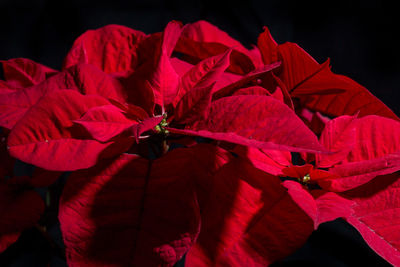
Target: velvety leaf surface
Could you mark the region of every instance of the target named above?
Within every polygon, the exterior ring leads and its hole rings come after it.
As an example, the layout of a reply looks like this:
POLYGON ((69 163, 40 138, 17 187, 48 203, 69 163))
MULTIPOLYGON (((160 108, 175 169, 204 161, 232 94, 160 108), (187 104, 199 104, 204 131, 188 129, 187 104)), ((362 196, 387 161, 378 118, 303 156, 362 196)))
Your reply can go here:
POLYGON ((121 72, 133 70, 138 63, 138 56, 136 52, 138 44, 147 36, 142 32, 118 25, 107 25, 107 26, 94 30, 89 30, 76 39, 72 47, 68 53, 64 61, 64 69, 80 63, 87 63, 95 66, 107 73, 121 72))
POLYGON ((247 74, 240 79, 235 82, 228 85, 227 86, 220 89, 214 93, 213 98, 214 99, 218 99, 223 97, 232 95, 236 90, 244 88, 248 83, 261 77, 266 74, 270 73, 273 70, 280 66, 280 62, 279 62, 268 65, 266 65, 247 74))
POLYGON ((180 124, 184 124, 193 123, 198 120, 202 120, 208 117, 209 109, 211 104, 212 92, 214 84, 211 84, 204 87, 198 87, 194 88, 186 93, 178 103, 174 111, 175 116, 174 121, 180 124))
POLYGON ((316 166, 324 168, 332 166, 344 160, 353 148, 356 142, 356 130, 353 122, 357 118, 353 116, 342 116, 329 121, 325 125, 325 127, 321 134, 320 139, 320 143, 326 148, 330 151, 334 151, 336 153, 328 155, 318 154, 316 156, 316 166))
POLYGON ((250 147, 242 146, 236 146, 233 151, 236 154, 243 159, 249 161, 253 166, 270 174, 278 176, 282 174, 282 169, 286 168, 287 166, 291 165, 291 155, 289 151, 271 150, 264 150, 250 147))
POLYGON ((339 195, 335 193, 321 190, 312 190, 310 192, 315 199, 316 204, 317 208, 317 215, 315 219, 315 229, 322 223, 332 221, 338 218, 347 218, 352 215, 353 211, 352 207, 356 203, 339 195))
POLYGON ((337 118, 335 121, 343 123, 333 123, 328 127, 332 127, 332 131, 338 131, 343 144, 344 150, 346 157, 340 156, 341 162, 328 170, 329 172, 340 177, 336 179, 329 179, 320 181, 320 185, 327 190, 338 191, 348 190, 369 181, 379 175, 389 174, 400 169, 399 152, 400 154, 400 138, 399 140, 400 123, 394 120, 373 115, 370 115, 362 118, 350 120, 350 117, 337 118), (348 134, 342 131, 346 128, 354 128, 354 133, 348 134), (352 143, 354 143, 351 150, 347 153, 345 147, 352 143))
POLYGON ((57 71, 43 65, 35 62, 29 59, 21 58, 15 58, 13 59, 0 61, 2 63, 3 67, 4 76, 7 84, 11 88, 16 88, 14 89, 29 87, 38 84, 42 82, 51 76, 57 73, 57 71))
POLYGON ((291 93, 293 97, 298 97, 302 105, 312 110, 321 112, 330 116, 353 115, 359 112, 359 116, 362 117, 368 115, 377 115, 394 119, 399 120, 399 119, 387 106, 374 96, 364 87, 349 78, 345 76, 335 74, 331 72, 329 65, 325 64, 319 71, 312 76, 308 78, 296 87, 292 93, 291 93))
POLYGON ((318 181, 319 185, 326 190, 338 192, 346 191, 359 186, 371 180, 378 176, 392 173, 400 170, 400 153, 394 153, 379 158, 357 162, 354 162, 337 165, 334 167, 329 169, 329 173, 335 175, 335 179, 325 179, 318 181))
POLYGON ((61 200, 59 217, 67 254, 68 266, 138 266, 173 266, 186 252, 191 246, 199 231, 199 216, 198 204, 195 191, 195 180, 200 178, 197 173, 205 174, 204 169, 213 168, 212 164, 205 166, 203 160, 200 164, 195 158, 200 155, 212 163, 215 151, 212 146, 202 146, 200 150, 192 149, 177 149, 172 151, 165 156, 151 162, 136 155, 123 154, 113 161, 105 162, 91 169, 75 173, 68 180, 61 200))
POLYGON ((313 221, 302 209, 298 207, 286 189, 281 184, 278 178, 270 176, 246 163, 237 159, 223 167, 213 178, 212 183, 208 192, 209 202, 202 210, 201 217, 201 231, 195 245, 191 248, 186 257, 185 266, 265 266, 289 254, 303 244, 313 229, 313 221))
POLYGON ((88 131, 95 140, 102 142, 106 142, 116 136, 120 134, 131 126, 138 123, 137 121, 128 119, 118 108, 112 105, 103 105, 105 106, 94 107, 90 109, 79 119, 73 122, 83 125, 88 131))
POLYGON ((118 81, 95 67, 87 64, 79 64, 55 75, 36 85, 5 94, 1 95, 0 100, 0 126, 10 129, 14 126, 16 122, 22 118, 27 110, 36 103, 42 97, 51 92, 62 89, 70 89, 78 91, 84 94, 97 94, 107 98, 113 99, 118 101, 125 102, 126 97, 121 85, 118 81))
POLYGON ((32 190, 25 190, 8 184, 1 179, 0 182, 0 253, 4 251, 6 248, 17 240, 20 232, 35 225, 44 211, 45 206, 43 201, 39 194, 32 190))
POLYGON ((380 176, 368 183, 358 188, 345 193, 342 195, 356 202, 353 208, 354 213, 346 220, 357 229, 371 248, 378 254, 395 266, 400 266, 400 202, 399 194, 400 186, 398 172, 390 175, 380 176))
POLYGON ((289 92, 293 91, 293 88, 314 74, 320 69, 320 65, 306 52, 300 47, 296 44, 287 42, 287 43, 279 45, 278 48, 279 57, 282 61, 281 69, 279 74, 279 78, 284 82, 289 92))
POLYGON ((231 62, 229 69, 231 71, 238 74, 245 74, 262 65, 261 58, 258 58, 255 53, 252 53, 248 50, 236 40, 235 40, 226 33, 215 26, 205 21, 199 21, 194 23, 188 24, 183 27, 182 34, 175 50, 186 55, 185 60, 195 64, 202 60, 212 56, 224 53, 227 49, 232 48, 234 49, 232 53, 231 62))
POLYGON ((216 82, 229 65, 229 58, 232 50, 228 50, 228 51, 221 55, 216 56, 208 58, 202 61, 196 65, 187 72, 182 76, 181 81, 179 88, 178 94, 174 100, 174 103, 178 103, 184 95, 188 93, 192 89, 196 87, 200 88, 209 86, 216 82))
POLYGON ((264 65, 265 64, 270 64, 278 61, 278 56, 277 47, 278 45, 271 35, 270 30, 266 27, 264 27, 264 32, 260 34, 257 41, 257 45, 261 53, 264 65))
POLYGON ((84 96, 75 91, 69 90, 59 90, 42 98, 40 102, 30 109, 24 117, 15 126, 11 132, 8 139, 9 152, 13 156, 25 162, 50 170, 73 170, 90 167, 95 164, 101 152, 105 150, 111 143, 100 143, 89 138, 88 134, 81 131, 73 126, 73 121, 79 119, 86 111, 95 106, 108 105, 108 101, 101 97, 92 95, 88 96, 84 96))
POLYGON ((169 129, 173 132, 192 135, 196 135, 219 140, 266 149, 272 149, 298 151, 323 151, 316 137, 303 123, 295 114, 294 112, 285 105, 272 97, 264 96, 246 96, 235 96, 222 98, 212 103, 209 115, 207 119, 196 123, 192 126, 187 126, 185 130, 169 129))

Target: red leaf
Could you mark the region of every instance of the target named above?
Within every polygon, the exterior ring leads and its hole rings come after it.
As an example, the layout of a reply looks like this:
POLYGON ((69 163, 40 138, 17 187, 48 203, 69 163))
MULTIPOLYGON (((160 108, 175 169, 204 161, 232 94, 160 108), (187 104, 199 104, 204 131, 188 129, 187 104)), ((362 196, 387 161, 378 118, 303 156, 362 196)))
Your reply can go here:
POLYGON ((125 154, 112 161, 102 163, 91 169, 74 173, 68 180, 61 199, 59 217, 64 240, 66 247, 68 266, 96 266, 100 265, 127 266, 173 266, 186 252, 190 247, 198 232, 199 222, 199 212, 195 189, 195 181, 200 174, 206 174, 205 170, 210 168, 212 164, 207 166, 195 160, 200 152, 202 158, 210 159, 210 163, 214 163, 214 147, 209 145, 200 149, 175 149, 163 157, 151 162, 138 156, 125 154))
POLYGON ((338 192, 346 191, 359 186, 373 179, 378 176, 392 173, 400 170, 400 153, 393 153, 379 158, 357 162, 353 162, 349 163, 341 164, 329 169, 330 173, 336 176, 335 178, 331 179, 323 179, 318 182, 320 186, 326 190, 338 192))
POLYGON ((175 50, 188 56, 185 60, 193 64, 195 64, 202 60, 212 56, 224 53, 228 48, 233 48, 229 70, 235 73, 244 74, 249 72, 262 65, 261 58, 259 58, 253 53, 248 50, 242 45, 227 34, 215 26, 205 21, 199 21, 195 23, 184 25, 181 37, 175 49, 175 50))
MULTIPOLYGON (((21 120, 15 126, 11 132, 8 139, 9 152, 13 156, 25 162, 50 170, 74 170, 82 168, 87 168, 95 164, 101 153, 105 153, 105 149, 109 147, 113 143, 100 143, 94 140, 90 140, 87 134, 78 131, 73 125, 73 121, 80 118, 86 111, 95 106, 107 105, 110 103, 100 96, 84 96, 72 90, 59 90, 44 97, 35 106, 31 108, 21 120)), ((131 145, 127 143, 123 145, 128 147, 131 145)))
POLYGON ((112 105, 103 105, 105 106, 94 107, 90 109, 79 119, 73 122, 83 125, 88 131, 95 140, 102 142, 106 142, 126 130, 133 125, 138 123, 138 122, 127 118, 121 111, 121 110, 112 105))
POLYGON ((136 142, 139 143, 139 138, 141 135, 143 133, 147 131, 152 129, 161 122, 163 118, 163 116, 158 116, 154 117, 148 118, 137 124, 131 126, 130 128, 134 138, 135 138, 136 142))
POLYGON ((277 260, 282 258, 291 253, 303 244, 313 229, 313 221, 302 209, 297 206, 290 194, 281 184, 278 178, 269 175, 237 159, 223 167, 214 177, 207 193, 209 200, 201 212, 201 231, 195 245, 191 248, 186 257, 185 266, 266 266, 277 260))
POLYGON ((258 95, 271 96, 271 93, 266 89, 260 86, 253 86, 249 87, 241 89, 238 90, 233 93, 232 96, 241 95, 258 95))
POLYGON ((258 69, 251 72, 244 76, 239 80, 226 86, 226 87, 220 89, 214 93, 213 98, 214 99, 218 99, 223 97, 232 95, 236 90, 244 88, 248 83, 259 78, 268 73, 269 73, 276 68, 280 66, 280 62, 278 62, 270 65, 266 65, 258 69))
POLYGON ((344 198, 339 195, 332 192, 328 192, 321 190, 313 190, 309 193, 311 193, 315 199, 316 204, 317 208, 317 214, 315 222, 315 230, 322 223, 332 221, 338 218, 343 218, 345 219, 352 215, 353 212, 352 207, 354 204, 354 202, 345 198, 344 198))
POLYGON ((162 107, 167 104, 170 104, 176 96, 179 82, 179 77, 175 70, 171 64, 170 59, 171 54, 180 35, 181 31, 180 24, 172 20, 166 27, 162 35, 161 42, 161 46, 157 45, 159 40, 155 38, 150 40, 149 46, 154 46, 154 49, 150 49, 153 54, 151 59, 147 60, 131 75, 125 80, 126 86, 130 92, 128 92, 128 101, 136 105, 143 107, 149 114, 153 114, 154 104, 158 104, 162 107))
POLYGON ((147 36, 143 33, 123 26, 115 25, 110 25, 94 30, 89 30, 76 39, 71 49, 65 58, 63 70, 64 69, 80 63, 87 63, 95 66, 107 73, 121 72, 128 71, 135 69, 138 62, 138 56, 136 52, 138 44, 147 36))
POLYGON ((0 212, 1 216, 0 225, 0 253, 4 251, 7 247, 17 240, 20 233, 24 230, 35 225, 44 211, 45 206, 43 201, 39 194, 32 190, 24 190, 0 181, 0 212))
POLYGON ((175 109, 174 114, 174 121, 180 124, 188 124, 193 123, 198 120, 202 120, 208 117, 209 109, 211 104, 212 92, 214 84, 211 84, 204 87, 198 87, 194 88, 186 93, 181 99, 178 103, 175 109))
POLYGON ((279 150, 302 151, 323 151, 316 137, 303 123, 295 114, 294 112, 285 105, 272 97, 264 96, 235 96, 222 98, 212 103, 208 118, 204 121, 197 122, 192 126, 187 126, 185 130, 169 129, 172 132, 183 134, 195 135, 234 143, 249 146, 267 149, 279 150))
POLYGON ((324 64, 319 71, 296 86, 291 93, 292 96, 299 98, 302 105, 312 110, 321 112, 325 114, 333 116, 348 115, 355 115, 358 111, 360 117, 372 114, 400 120, 389 108, 373 95, 365 88, 349 78, 344 76, 332 73, 328 64, 324 64))
POLYGON ((334 154, 316 154, 316 166, 322 168, 332 167, 334 165, 339 163, 344 160, 353 148, 356 142, 356 132, 354 122, 357 119, 353 116, 341 116, 326 123, 323 131, 320 137, 320 143, 326 148, 330 151, 334 151, 334 154))
POLYGON ((376 253, 395 266, 400 266, 400 200, 399 196, 400 184, 399 176, 396 172, 395 174, 378 177, 372 181, 356 189, 350 191, 343 195, 355 202, 353 215, 346 220, 357 229, 367 243, 376 253))
POLYGON ((173 103, 176 105, 181 99, 187 93, 194 88, 201 88, 208 87, 216 82, 229 65, 229 58, 232 50, 228 49, 224 54, 208 58, 202 61, 192 68, 182 76, 181 81, 179 88, 178 94, 173 103))
POLYGON ((62 89, 71 89, 79 91, 84 94, 97 94, 107 98, 114 99, 121 102, 125 102, 126 97, 119 81, 99 70, 93 66, 85 64, 80 64, 72 67, 49 78, 43 82, 34 86, 29 87, 7 94, 1 95, 0 100, 0 126, 10 129, 22 118, 28 109, 39 101, 40 98, 54 91, 62 89))
POLYGON ((257 45, 260 50, 263 60, 264 64, 270 64, 278 61, 278 55, 277 48, 278 46, 276 42, 271 35, 269 29, 266 27, 264 27, 264 32, 260 34, 258 38, 257 45))
POLYGON ((12 88, 18 89, 19 88, 23 88, 38 84, 42 82, 51 76, 57 73, 57 71, 28 59, 22 58, 14 58, 16 59, 4 60, 0 61, 3 64, 4 76, 6 80, 6 84, 12 88))
POLYGON ((279 77, 285 84, 289 92, 290 92, 299 84, 316 73, 320 69, 320 65, 307 53, 300 47, 297 44, 289 42, 278 46, 279 58, 283 61, 280 70, 279 77))

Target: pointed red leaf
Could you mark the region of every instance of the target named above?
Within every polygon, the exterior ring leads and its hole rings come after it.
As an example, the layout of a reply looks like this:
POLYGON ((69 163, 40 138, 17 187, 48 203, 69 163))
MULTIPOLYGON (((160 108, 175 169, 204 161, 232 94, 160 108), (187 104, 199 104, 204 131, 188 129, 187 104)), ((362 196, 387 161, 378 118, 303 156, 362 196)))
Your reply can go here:
POLYGON ((320 137, 320 143, 326 148, 330 151, 334 151, 335 153, 327 155, 319 154, 316 155, 316 166, 322 168, 332 167, 334 165, 343 161, 354 147, 356 140, 356 132, 354 122, 357 118, 353 116, 342 116, 329 121, 325 125, 325 127, 320 137))
POLYGON ((196 88, 207 87, 216 82, 229 65, 229 58, 232 50, 228 49, 224 54, 208 58, 202 61, 196 65, 182 76, 181 81, 179 88, 178 94, 173 103, 176 105, 181 99, 184 95, 188 93, 191 89, 196 88))
POLYGON ((143 33, 123 26, 115 25, 110 25, 94 30, 89 30, 76 39, 71 49, 67 55, 64 62, 64 69, 80 63, 87 63, 95 66, 107 73, 121 72, 128 71, 135 69, 138 62, 138 56, 136 52, 138 44, 147 36, 143 33))
POLYGON ((3 65, 4 75, 7 85, 15 89, 28 87, 34 85, 38 84, 42 82, 51 76, 57 73, 57 71, 28 59, 22 58, 14 58, 16 59, 4 60, 0 61, 3 65))
POLYGON ((353 211, 352 209, 354 202, 345 198, 344 198, 337 194, 332 192, 328 192, 321 190, 313 190, 310 192, 315 199, 316 204, 317 208, 317 214, 315 222, 315 230, 322 223, 332 221, 338 218, 343 218, 345 219, 352 215, 353 211))
POLYGON ((90 109, 79 119, 73 122, 83 125, 88 131, 95 140, 102 142, 106 142, 126 130, 133 125, 138 123, 137 121, 129 119, 122 113, 120 109, 112 105, 103 105, 105 106, 94 107, 90 109))
POLYGON ((68 266, 96 266, 100 265, 117 266, 173 266, 189 249, 197 235, 199 224, 199 212, 195 189, 195 179, 201 180, 199 175, 211 175, 204 171, 212 167, 215 150, 212 146, 208 145, 198 149, 175 149, 163 157, 151 162, 136 155, 124 154, 112 161, 105 162, 93 168, 72 174, 65 187, 61 200, 59 217, 64 240, 66 247, 68 266), (211 165, 205 165, 204 159, 201 163, 196 159, 199 154, 206 159, 210 161, 211 165))
POLYGON ((235 73, 244 74, 249 72, 262 65, 261 58, 257 57, 257 54, 253 53, 248 50, 239 42, 235 40, 226 33, 215 26, 205 21, 200 21, 184 25, 181 37, 175 49, 175 50, 188 56, 186 60, 194 64, 198 63, 200 61, 209 57, 224 53, 228 48, 233 48, 229 70, 235 73))
POLYGON ((291 253, 303 244, 314 228, 312 219, 301 208, 297 206, 290 193, 281 184, 278 178, 268 175, 246 163, 237 159, 223 167, 214 177, 207 193, 209 200, 201 212, 201 231, 195 245, 191 248, 186 257, 185 266, 266 266, 277 260, 282 258, 291 253))
POLYGON ((155 117, 147 118, 140 122, 140 123, 132 125, 130 128, 130 130, 137 143, 139 143, 139 138, 141 135, 143 133, 147 131, 151 130, 162 121, 163 117, 164 116, 157 116, 155 117))
POLYGON ((207 119, 196 123, 192 126, 187 126, 185 130, 169 129, 172 132, 183 134, 195 135, 234 143, 249 146, 267 149, 279 150, 302 151, 322 151, 324 150, 318 141, 316 136, 312 133, 296 115, 293 111, 284 104, 272 97, 266 96, 251 96, 245 95, 241 96, 224 97, 212 103, 209 115, 207 119))
POLYGON ((376 253, 395 266, 400 266, 400 200, 399 196, 400 184, 399 173, 378 177, 372 181, 356 189, 350 191, 343 195, 355 202, 353 214, 346 220, 357 229, 367 243, 376 253))
POLYGON ((236 146, 233 151, 236 154, 243 159, 250 162, 253 166, 270 174, 278 176, 282 174, 282 169, 290 165, 291 163, 291 156, 290 152, 286 151, 274 150, 262 150, 250 147, 240 146, 236 146))
POLYGON ((271 35, 269 29, 266 27, 264 27, 264 32, 260 34, 257 41, 257 45, 260 50, 264 64, 270 64, 275 62, 278 61, 278 52, 277 48, 278 46, 276 42, 271 35))
POLYGON ((32 190, 25 190, 12 185, 7 184, 0 179, 0 212, 1 216, 0 225, 0 253, 4 251, 7 247, 17 240, 19 233, 26 229, 35 225, 44 211, 45 206, 43 201, 39 194, 32 190))
POLYGON ((349 78, 344 76, 332 73, 328 64, 324 64, 319 71, 296 86, 291 93, 292 96, 299 98, 302 105, 312 110, 321 112, 325 114, 333 116, 348 115, 355 115, 358 111, 360 117, 365 116, 370 114, 382 116, 398 120, 399 119, 387 106, 374 96, 365 88, 349 78))
POLYGON ((300 47, 297 44, 289 42, 278 46, 279 58, 283 61, 280 70, 279 77, 285 84, 289 92, 290 92, 299 84, 314 74, 320 69, 320 65, 306 52, 300 47))
POLYGON ((279 62, 268 65, 266 65, 258 69, 251 72, 244 76, 239 80, 224 87, 215 92, 213 96, 213 99, 218 99, 223 97, 232 95, 236 90, 244 88, 246 84, 268 73, 280 66, 280 62, 279 62))
POLYGON ((194 121, 202 120, 208 117, 209 109, 211 104, 212 92, 214 84, 213 83, 204 87, 198 87, 194 88, 186 93, 180 100, 177 105, 174 112, 174 121, 180 124, 188 124, 196 122, 194 121))
POLYGON ((318 181, 319 185, 326 190, 338 192, 346 191, 359 186, 363 184, 368 182, 378 176, 392 173, 400 170, 400 153, 396 153, 392 154, 389 154, 385 156, 369 160, 360 161, 341 164, 329 169, 329 172, 336 177, 329 179, 323 179, 318 181))
MULTIPOLYGON (((44 97, 33 107, 29 110, 23 118, 15 126, 11 132, 8 139, 9 152, 13 156, 25 162, 50 170, 73 170, 90 167, 96 163, 97 159, 112 143, 103 143, 93 140, 86 134, 73 127, 73 121, 79 119, 86 111, 95 106, 108 105, 108 101, 101 97, 92 95, 88 96, 84 96, 75 91, 69 90, 58 90, 44 97)), ((119 149, 124 149, 124 146, 130 146, 129 142, 119 149)))

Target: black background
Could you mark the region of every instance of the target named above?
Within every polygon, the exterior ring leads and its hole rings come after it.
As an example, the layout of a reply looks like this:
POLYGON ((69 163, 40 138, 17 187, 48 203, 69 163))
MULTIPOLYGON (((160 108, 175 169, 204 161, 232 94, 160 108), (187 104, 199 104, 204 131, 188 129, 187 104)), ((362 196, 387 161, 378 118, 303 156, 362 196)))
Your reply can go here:
MULTIPOLYGON (((0 0, 0 59, 26 57, 59 70, 63 59, 75 39, 86 30, 100 27, 109 24, 120 24, 149 33, 161 31, 170 20, 174 19, 187 23, 202 19, 208 20, 240 41, 246 46, 256 43, 257 37, 263 26, 267 26, 278 43, 289 41, 298 43, 320 63, 330 58, 333 71, 350 77, 366 87, 393 110, 399 116, 400 107, 397 103, 400 95, 399 89, 400 77, 399 29, 397 24, 398 10, 394 3, 390 4, 384 1, 278 1, 247 0, 239 2, 222 0, 172 1, 149 0, 145 1, 59 0, 0 0)), ((276 266, 300 266, 304 264, 308 266, 384 266, 384 262, 363 243, 355 230, 339 219, 338 221, 322 225, 303 248, 276 266)), ((24 250, 22 245, 18 248, 24 250)))

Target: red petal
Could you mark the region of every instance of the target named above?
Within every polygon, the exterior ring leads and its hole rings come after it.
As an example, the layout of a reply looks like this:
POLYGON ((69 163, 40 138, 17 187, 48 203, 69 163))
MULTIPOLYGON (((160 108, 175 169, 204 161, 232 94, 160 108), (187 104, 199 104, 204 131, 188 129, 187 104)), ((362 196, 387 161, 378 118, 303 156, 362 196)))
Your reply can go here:
POLYGON ((291 163, 291 156, 290 152, 286 151, 272 150, 262 150, 250 147, 240 146, 236 146, 233 152, 243 159, 249 161, 253 166, 270 174, 275 175, 282 175, 282 169, 290 165, 291 163))
POLYGON ((196 88, 207 87, 211 85, 216 82, 229 65, 229 58, 232 50, 228 50, 224 54, 208 58, 202 61, 192 68, 182 76, 178 94, 175 100, 174 99, 174 104, 178 103, 183 96, 188 93, 191 89, 196 88))
POLYGON ((302 209, 298 207, 288 192, 276 177, 268 175, 239 160, 235 160, 224 167, 214 176, 208 191, 208 203, 201 211, 201 231, 198 239, 186 256, 185 266, 265 266, 291 253, 304 243, 313 229, 313 221, 302 209))
POLYGON ((137 143, 139 143, 139 138, 141 134, 147 131, 152 129, 162 121, 163 117, 164 116, 158 116, 154 117, 148 118, 137 124, 131 126, 131 131, 137 143))
POLYGON ((0 212, 1 216, 0 225, 0 253, 4 251, 7 247, 17 240, 20 232, 35 225, 44 211, 45 206, 43 201, 39 194, 32 190, 24 190, 20 188, 15 188, 0 181, 0 212))
POLYGON ((228 48, 234 48, 231 58, 231 65, 228 69, 234 73, 243 74, 248 73, 261 65, 261 59, 256 57, 254 53, 249 52, 246 48, 237 41, 230 37, 229 35, 213 25, 205 21, 199 21, 194 23, 185 25, 183 29, 181 37, 175 49, 179 52, 189 56, 186 60, 192 63, 196 63, 209 57, 224 53, 228 48))
POLYGON ((271 96, 271 93, 266 89, 260 86, 253 86, 249 87, 241 89, 238 90, 233 93, 232 96, 241 95, 258 95, 271 96))
POLYGON ((355 203, 332 192, 328 192, 321 190, 312 190, 311 193, 315 199, 317 207, 317 214, 315 224, 315 229, 317 229, 318 225, 322 223, 332 221, 338 218, 347 218, 352 215, 353 212, 352 207, 355 203))
POLYGON ((311 76, 320 69, 320 65, 308 54, 300 47, 294 43, 286 43, 278 46, 279 57, 282 61, 281 71, 279 76, 287 87, 289 92, 291 92, 293 88, 306 79, 311 76))
POLYGON ((57 73, 57 71, 40 64, 28 59, 22 58, 14 58, 16 59, 4 60, 0 61, 3 65, 4 75, 8 85, 16 89, 23 88, 38 84, 42 82, 51 76, 57 73))
POLYGON ((378 176, 392 173, 400 170, 400 153, 396 153, 394 154, 390 154, 383 157, 378 158, 364 161, 341 164, 329 169, 330 173, 336 176, 335 178, 331 179, 323 179, 318 181, 320 186, 325 189, 331 191, 340 192, 352 189, 357 187, 369 181, 378 176))
POLYGON ((181 99, 178 103, 175 109, 174 114, 175 116, 174 121, 180 124, 188 124, 193 123, 196 121, 205 119, 208 115, 210 106, 211 105, 212 91, 214 84, 210 84, 205 87, 199 88, 195 88, 187 92, 181 99))
POLYGON ((356 133, 354 121, 355 121, 356 117, 352 116, 341 116, 326 123, 323 131, 320 137, 320 141, 322 145, 330 151, 337 152, 333 154, 316 154, 316 166, 322 168, 330 167, 344 160, 353 148, 356 142, 356 133))
POLYGON ((138 123, 137 121, 131 120, 122 114, 121 110, 112 105, 106 105, 104 106, 94 107, 90 109, 79 119, 73 122, 83 125, 88 131, 95 140, 102 142, 106 142, 116 136, 120 134, 134 124, 138 123))
POLYGON ((267 149, 279 150, 302 151, 323 151, 316 137, 303 123, 295 114, 295 113, 284 104, 274 98, 266 96, 235 96, 222 98, 212 103, 209 116, 205 121, 199 122, 192 126, 188 126, 185 130, 170 129, 171 132, 201 136, 218 140, 226 141, 238 144, 267 149))
POLYGON ((251 72, 244 76, 239 80, 224 87, 215 92, 213 96, 213 99, 218 99, 223 97, 232 95, 236 90, 244 88, 248 83, 259 78, 275 69, 280 66, 280 62, 278 62, 270 65, 266 65, 256 70, 251 72))
POLYGON ((104 162, 94 168, 75 173, 69 178, 64 190, 60 205, 59 217, 66 249, 67 258, 69 266, 96 266, 100 265, 125 266, 173 266, 186 252, 190 247, 198 232, 199 222, 199 212, 194 185, 198 175, 203 174, 205 169, 212 167, 203 165, 195 159, 198 154, 214 162, 214 149, 210 146, 206 149, 176 149, 163 157, 151 162, 138 156, 125 154, 111 162, 104 162))
POLYGON ((300 99, 302 105, 312 110, 321 112, 325 114, 333 116, 348 115, 353 115, 359 112, 359 116, 365 116, 371 114, 378 115, 398 120, 399 119, 389 108, 373 95, 365 88, 349 78, 344 76, 332 73, 328 64, 323 65, 321 70, 305 80, 294 89, 292 96, 300 99))
POLYGON ((13 129, 10 134, 8 140, 9 151, 11 155, 25 162, 50 170, 73 170, 90 167, 95 164, 101 152, 111 145, 110 143, 101 144, 97 141, 88 139, 87 134, 79 132, 73 125, 73 121, 80 118, 86 111, 95 106, 106 105, 110 103, 100 96, 84 96, 75 91, 69 90, 59 90, 44 97, 33 107, 26 114, 13 129))
POLYGON ((123 26, 115 25, 109 25, 95 30, 90 30, 81 35, 74 43, 71 49, 67 55, 64 62, 64 69, 80 63, 87 63, 95 66, 107 73, 120 72, 128 71, 134 69, 138 63, 138 56, 136 52, 138 44, 147 36, 143 33, 123 26))
POLYGON ((266 27, 264 27, 264 33, 260 34, 258 38, 257 45, 260 50, 263 60, 264 64, 270 64, 275 62, 278 61, 278 55, 277 48, 278 46, 276 42, 271 35, 269 29, 266 27))
POLYGON ((348 192, 344 195, 355 202, 354 213, 346 220, 351 224, 360 232, 364 239, 372 249, 390 263, 396 266, 400 266, 400 200, 399 196, 400 184, 399 174, 381 176, 366 184, 358 188, 348 192))

